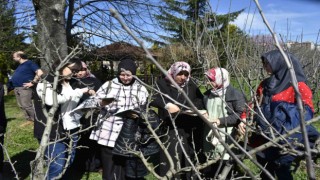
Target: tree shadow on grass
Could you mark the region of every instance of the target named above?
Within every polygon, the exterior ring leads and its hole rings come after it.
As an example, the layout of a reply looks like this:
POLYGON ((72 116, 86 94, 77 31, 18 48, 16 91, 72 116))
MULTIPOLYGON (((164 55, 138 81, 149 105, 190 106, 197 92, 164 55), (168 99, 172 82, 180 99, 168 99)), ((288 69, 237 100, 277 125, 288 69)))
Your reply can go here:
MULTIPOLYGON (((35 159, 36 153, 29 150, 24 150, 24 151, 17 154, 15 156, 11 157, 11 160, 14 164, 15 169, 17 172, 20 180, 21 179, 25 179, 30 175, 31 171, 30 166, 30 162, 35 159)), ((8 180, 15 179, 15 175, 9 162, 6 161, 4 164, 4 179, 8 180)))

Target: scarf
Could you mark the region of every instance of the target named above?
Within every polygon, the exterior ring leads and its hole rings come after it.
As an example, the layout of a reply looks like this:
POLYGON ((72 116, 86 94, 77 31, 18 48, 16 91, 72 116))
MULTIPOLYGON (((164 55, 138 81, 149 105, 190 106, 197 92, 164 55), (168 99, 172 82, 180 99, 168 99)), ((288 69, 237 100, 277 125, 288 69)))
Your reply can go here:
POLYGON ((190 78, 191 74, 191 68, 189 64, 185 62, 181 61, 177 62, 175 62, 175 63, 171 65, 170 69, 167 71, 170 76, 174 79, 181 71, 187 71, 189 74, 188 78, 184 84, 180 85, 180 87, 184 87, 186 85, 190 78))
POLYGON ((212 93, 218 96, 221 96, 226 93, 226 88, 229 86, 230 82, 229 77, 229 73, 226 69, 222 68, 213 68, 209 70, 205 73, 205 74, 211 81, 216 83, 218 87, 211 90, 211 94, 212 93))
MULTIPOLYGON (((266 53, 261 56, 262 61, 268 62, 270 64, 272 71, 272 75, 263 83, 263 87, 264 91, 263 90, 264 98, 264 103, 269 102, 272 96, 285 90, 291 86, 291 81, 290 74, 289 70, 281 53, 279 50, 273 50, 266 53)), ((290 53, 286 52, 287 56, 291 60, 295 73, 298 82, 306 82, 306 79, 301 65, 297 58, 290 53)))
POLYGON ((86 76, 85 74, 84 78, 90 77, 95 78, 95 75, 92 74, 85 63, 86 62, 81 61, 82 67, 82 69, 86 69, 86 76))

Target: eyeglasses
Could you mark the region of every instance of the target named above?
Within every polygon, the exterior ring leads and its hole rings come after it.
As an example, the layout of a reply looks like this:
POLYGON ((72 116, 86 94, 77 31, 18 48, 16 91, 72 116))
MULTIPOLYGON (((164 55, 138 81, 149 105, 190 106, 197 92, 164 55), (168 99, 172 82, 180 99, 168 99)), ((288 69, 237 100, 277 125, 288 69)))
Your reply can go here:
POLYGON ((87 71, 87 68, 82 68, 81 71, 87 71))
POLYGON ((75 74, 79 72, 79 69, 74 69, 68 66, 66 67, 69 68, 73 74, 75 74))

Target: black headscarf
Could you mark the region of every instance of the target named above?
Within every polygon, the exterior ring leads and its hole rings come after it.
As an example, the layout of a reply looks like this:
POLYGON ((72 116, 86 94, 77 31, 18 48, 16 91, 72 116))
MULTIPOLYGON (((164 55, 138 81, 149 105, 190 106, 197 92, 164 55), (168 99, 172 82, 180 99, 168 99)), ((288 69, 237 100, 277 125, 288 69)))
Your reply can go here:
MULTIPOLYGON (((124 70, 129 71, 133 74, 131 75, 136 75, 136 73, 137 67, 135 63, 132 59, 128 58, 121 60, 118 66, 118 77, 117 75, 119 82, 123 84, 121 81, 119 77, 120 73, 124 70)), ((126 86, 132 85, 135 81, 135 79, 131 79, 133 80, 128 84, 124 84, 126 86)))
MULTIPOLYGON (((270 65, 272 69, 272 74, 264 83, 264 92, 265 96, 267 96, 271 97, 271 96, 283 91, 291 86, 291 82, 290 73, 285 61, 280 51, 278 50, 272 50, 262 55, 261 58, 263 61, 267 61, 270 65)), ((290 53, 286 52, 285 52, 290 60, 291 60, 295 73, 298 82, 306 82, 306 79, 301 65, 297 58, 290 53)))

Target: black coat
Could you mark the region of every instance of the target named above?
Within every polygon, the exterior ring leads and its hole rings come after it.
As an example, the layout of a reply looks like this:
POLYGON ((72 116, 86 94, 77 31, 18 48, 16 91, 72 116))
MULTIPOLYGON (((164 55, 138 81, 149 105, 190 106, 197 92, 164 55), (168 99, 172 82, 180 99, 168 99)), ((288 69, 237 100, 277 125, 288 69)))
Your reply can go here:
MULTIPOLYGON (((246 106, 245 105, 246 103, 245 96, 240 92, 236 89, 230 85, 227 88, 225 95, 225 100, 227 104, 226 107, 228 116, 223 118, 219 118, 220 122, 220 125, 226 127, 231 127, 236 125, 241 122, 240 121, 239 118, 241 114, 245 111, 246 106)), ((204 102, 206 105, 207 100, 211 93, 211 90, 209 90, 204 93, 204 102)))
MULTIPOLYGON (((94 77, 87 77, 85 78, 77 79, 73 79, 70 81, 70 85, 75 89, 76 88, 83 88, 88 87, 92 88, 95 92, 102 86, 102 84, 100 80, 94 77)), ((89 96, 88 94, 84 94, 80 100, 79 104, 88 98, 89 98, 89 96)))
MULTIPOLYGON (((170 82, 164 78, 157 80, 157 84, 159 91, 163 93, 168 95, 175 100, 180 103, 190 107, 186 100, 183 96, 176 88, 172 86, 170 82)), ((166 109, 165 110, 165 105, 170 102, 175 103, 167 98, 164 97, 162 98, 161 94, 155 94, 151 103, 149 104, 152 106, 158 108, 158 112, 159 116, 164 122, 167 125, 172 128, 171 121, 168 113, 166 109)), ((191 80, 181 89, 183 89, 190 99, 198 109, 204 109, 203 96, 203 95, 200 90, 195 83, 191 80)), ((194 127, 195 123, 196 123, 195 119, 200 119, 193 116, 192 116, 181 114, 177 117, 175 122, 178 128, 187 129, 194 127)), ((181 107, 180 108, 183 112, 184 108, 181 107)))

